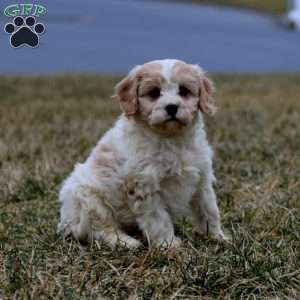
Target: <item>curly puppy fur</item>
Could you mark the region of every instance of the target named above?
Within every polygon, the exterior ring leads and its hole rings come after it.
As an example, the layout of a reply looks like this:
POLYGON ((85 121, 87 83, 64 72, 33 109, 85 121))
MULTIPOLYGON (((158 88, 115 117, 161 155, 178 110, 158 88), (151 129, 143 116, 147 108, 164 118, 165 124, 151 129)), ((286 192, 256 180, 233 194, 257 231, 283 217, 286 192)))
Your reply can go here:
POLYGON ((136 67, 115 88, 115 97, 119 102, 123 113, 112 128, 103 136, 84 163, 78 163, 71 174, 64 182, 59 197, 61 204, 61 219, 57 230, 65 235, 71 234, 78 239, 95 239, 103 241, 113 248, 118 242, 132 249, 142 245, 139 240, 125 232, 125 228, 133 225, 137 226, 151 245, 180 246, 180 239, 175 236, 173 223, 178 217, 187 216, 201 234, 207 234, 219 239, 225 238, 221 228, 219 211, 213 187, 214 177, 212 165, 213 153, 207 141, 202 114, 213 114, 215 110, 212 95, 214 89, 212 83, 198 65, 190 65, 178 60, 158 60, 136 67))

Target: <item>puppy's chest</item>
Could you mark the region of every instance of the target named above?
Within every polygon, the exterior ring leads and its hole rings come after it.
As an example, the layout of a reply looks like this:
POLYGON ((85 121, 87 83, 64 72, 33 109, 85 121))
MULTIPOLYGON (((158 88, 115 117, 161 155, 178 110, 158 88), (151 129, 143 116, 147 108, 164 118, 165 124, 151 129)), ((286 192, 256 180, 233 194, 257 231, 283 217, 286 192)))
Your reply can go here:
POLYGON ((132 150, 129 154, 129 159, 134 166, 137 167, 141 166, 144 167, 150 165, 154 166, 162 171, 169 173, 177 173, 181 171, 185 165, 191 164, 195 156, 194 152, 186 148, 180 147, 176 147, 173 145, 154 145, 147 147, 143 145, 132 150))
POLYGON ((187 149, 180 151, 173 151, 167 150, 154 153, 152 155, 143 157, 133 168, 133 170, 138 170, 138 173, 143 175, 152 179, 159 183, 160 189, 170 190, 179 189, 184 190, 191 189, 198 184, 200 177, 200 165, 197 159, 197 154, 187 149))
POLYGON ((160 185, 160 192, 161 199, 169 210, 174 216, 186 215, 190 215, 190 202, 195 194, 199 184, 200 178, 200 168, 198 168, 196 162, 193 164, 191 160, 183 160, 180 162, 180 166, 174 167, 170 164, 170 168, 166 167, 164 176, 161 178, 160 185))
POLYGON ((200 169, 197 165, 197 162, 187 155, 187 157, 180 156, 174 155, 175 156, 169 155, 167 157, 163 157, 156 163, 159 170, 161 170, 160 179, 161 177, 161 185, 166 184, 166 182, 176 182, 180 183, 185 182, 185 184, 192 184, 199 180, 200 169))
POLYGON ((158 193, 160 198, 172 213, 174 215, 182 215, 189 214, 189 204, 199 185, 201 169, 198 154, 185 148, 185 151, 169 151, 157 152, 147 155, 140 153, 128 160, 125 168, 126 170, 124 179, 126 188, 126 195, 130 194, 131 191, 135 191, 134 195, 140 194, 144 197, 158 193))

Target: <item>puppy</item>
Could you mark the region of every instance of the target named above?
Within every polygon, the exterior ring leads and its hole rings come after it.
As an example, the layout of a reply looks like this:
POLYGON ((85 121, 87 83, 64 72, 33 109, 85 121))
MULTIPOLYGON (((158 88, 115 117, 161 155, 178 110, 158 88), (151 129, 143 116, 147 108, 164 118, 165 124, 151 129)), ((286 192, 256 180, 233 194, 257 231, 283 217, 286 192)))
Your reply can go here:
POLYGON ((125 228, 136 224, 150 244, 157 246, 163 245, 176 247, 180 245, 180 239, 175 236, 173 222, 179 217, 185 216, 190 218, 198 232, 220 239, 226 238, 221 228, 219 211, 213 187, 214 177, 212 165, 213 153, 206 139, 202 114, 213 114, 215 110, 212 95, 214 89, 213 85, 199 66, 187 64, 177 60, 157 60, 136 67, 115 88, 115 97, 119 102, 122 114, 114 126, 101 139, 83 164, 78 163, 69 177, 65 180, 59 195, 61 205, 61 218, 57 231, 65 235, 72 234, 76 238, 81 240, 86 238, 100 240, 114 247, 118 242, 130 248, 140 247, 141 242, 125 232, 125 228))

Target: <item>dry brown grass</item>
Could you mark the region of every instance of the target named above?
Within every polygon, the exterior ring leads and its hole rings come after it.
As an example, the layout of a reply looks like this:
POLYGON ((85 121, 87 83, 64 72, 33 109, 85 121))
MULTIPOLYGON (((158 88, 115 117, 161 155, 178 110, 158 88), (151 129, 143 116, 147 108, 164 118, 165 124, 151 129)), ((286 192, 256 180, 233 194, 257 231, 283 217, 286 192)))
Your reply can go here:
POLYGON ((121 248, 112 251, 99 243, 83 246, 73 239, 65 240, 55 234, 58 215, 57 191, 61 182, 70 171, 75 162, 83 160, 97 140, 113 122, 119 113, 116 103, 109 99, 113 84, 119 79, 112 77, 87 76, 29 77, 1 77, 0 86, 0 299, 172 299, 300 299, 300 255, 299 251, 300 215, 300 143, 300 76, 225 76, 215 76, 218 93, 217 97, 220 109, 216 117, 207 119, 209 138, 216 151, 215 167, 218 180, 216 187, 225 227, 233 235, 233 243, 227 244, 199 238, 192 230, 190 225, 184 220, 175 228, 184 241, 184 247, 177 251, 146 249, 132 252, 121 248))

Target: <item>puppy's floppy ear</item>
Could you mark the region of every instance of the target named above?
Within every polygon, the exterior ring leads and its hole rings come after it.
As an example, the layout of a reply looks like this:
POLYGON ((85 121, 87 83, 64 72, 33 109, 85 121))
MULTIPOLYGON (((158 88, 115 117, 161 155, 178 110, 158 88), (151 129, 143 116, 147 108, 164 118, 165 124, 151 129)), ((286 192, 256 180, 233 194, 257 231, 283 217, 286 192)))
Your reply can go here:
POLYGON ((200 79, 199 101, 199 109, 204 113, 211 115, 215 114, 216 110, 217 110, 213 96, 214 91, 215 93, 215 88, 213 82, 207 77, 202 69, 198 66, 196 66, 198 70, 200 79))
POLYGON ((208 114, 212 115, 215 114, 216 110, 217 110, 213 96, 215 89, 212 81, 204 75, 204 76, 201 80, 200 86, 201 85, 199 98, 200 97, 199 103, 199 107, 202 112, 208 114))
POLYGON ((137 68, 136 66, 129 74, 129 75, 116 85, 115 89, 115 93, 113 97, 119 100, 120 107, 123 112, 124 112, 126 116, 131 116, 137 113, 138 107, 137 83, 137 79, 135 75, 137 68))

